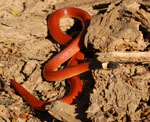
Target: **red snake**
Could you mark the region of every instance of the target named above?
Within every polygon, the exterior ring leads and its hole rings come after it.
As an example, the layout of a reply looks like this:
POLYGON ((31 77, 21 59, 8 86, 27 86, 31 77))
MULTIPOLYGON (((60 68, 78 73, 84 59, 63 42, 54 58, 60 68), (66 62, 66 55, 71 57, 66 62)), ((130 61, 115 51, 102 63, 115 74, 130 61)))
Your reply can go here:
MULTIPOLYGON (((91 19, 91 16, 86 12, 80 9, 76 8, 62 8, 64 9, 57 10, 49 17, 48 22, 48 27, 51 35, 55 40, 61 44, 66 46, 66 48, 64 49, 58 54, 48 61, 44 67, 43 71, 43 75, 46 80, 50 81, 54 81, 67 79, 70 85, 70 91, 68 95, 63 98, 59 100, 68 104, 72 104, 75 97, 79 96, 77 95, 82 92, 82 84, 80 79, 77 75, 82 73, 88 71, 94 67, 98 67, 102 68, 101 62, 100 64, 95 63, 93 60, 88 62, 80 63, 79 65, 79 62, 83 62, 84 58, 84 55, 80 50, 83 46, 84 37, 85 35, 91 19), (59 23, 61 18, 65 18, 63 17, 72 17, 78 19, 82 22, 82 29, 78 36, 74 39, 70 36, 61 31, 59 23), (55 71, 56 68, 68 60, 69 58, 70 60, 67 65, 67 68, 57 71, 55 71)), ((18 83, 13 79, 10 80, 13 86, 20 95, 35 109, 43 111, 45 110, 45 105, 48 104, 52 103, 52 101, 41 101, 39 100, 31 94, 24 88, 18 83)))
MULTIPOLYGON (((78 64, 79 61, 83 61, 84 59, 84 55, 80 50, 82 47, 84 38, 87 28, 89 25, 91 17, 88 13, 80 9, 76 8, 62 8, 64 9, 57 10, 52 14, 48 20, 48 26, 50 33, 55 40, 61 44, 66 46, 66 48, 64 49, 58 54, 48 61, 43 70, 43 75, 46 80, 51 81, 55 81, 59 80, 68 79, 71 88, 69 94, 60 100, 61 101, 69 104, 73 103, 73 100, 75 96, 76 98, 80 92, 81 94, 82 88, 82 84, 79 77, 75 75, 85 72, 89 70, 89 62, 78 64), (78 19, 82 22, 82 29, 79 35, 74 39, 70 36, 61 31, 59 23, 60 23, 60 19, 64 18, 65 17, 72 17, 78 19), (70 59, 69 64, 68 62, 67 68, 63 69, 64 70, 55 71, 56 68, 68 60, 69 59, 70 59)), ((52 102, 42 101, 39 100, 31 94, 18 83, 13 79, 11 79, 11 82, 14 87, 19 94, 35 109, 40 110, 45 110, 45 105, 50 103, 52 102)))

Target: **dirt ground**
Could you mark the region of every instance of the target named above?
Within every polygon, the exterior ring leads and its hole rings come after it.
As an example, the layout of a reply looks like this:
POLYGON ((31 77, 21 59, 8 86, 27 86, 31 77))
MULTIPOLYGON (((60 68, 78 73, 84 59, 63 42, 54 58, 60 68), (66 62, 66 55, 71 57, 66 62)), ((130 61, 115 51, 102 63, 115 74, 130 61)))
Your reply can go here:
MULTIPOLYGON (((0 5, 0 94, 0 122, 57 122, 61 121, 66 122, 135 122, 146 122, 150 121, 150 88, 150 75, 149 68, 150 58, 149 53, 144 56, 145 52, 149 52, 150 48, 150 2, 147 0, 78 0, 74 1, 68 0, 12 0, 1 0, 0 5), (120 64, 119 68, 107 70, 102 69, 98 69, 87 72, 80 75, 83 83, 83 91, 79 98, 75 98, 75 105, 70 105, 57 101, 51 106, 47 106, 48 112, 35 111, 21 96, 14 91, 10 83, 9 79, 13 78, 29 91, 40 99, 45 101, 50 100, 50 101, 58 99, 64 96, 69 89, 69 85, 66 81, 50 82, 45 81, 42 75, 42 71, 44 64, 56 54, 64 47, 54 41, 48 31, 47 22, 48 17, 56 10, 65 7, 75 7, 83 9, 93 16, 84 41, 85 47, 83 51, 86 56, 86 60, 96 59, 102 62, 114 61, 120 64), (127 57, 119 58, 113 57, 112 52, 116 54, 121 53, 128 53, 127 57), (141 57, 136 58, 139 52, 143 52, 141 57)), ((73 19, 63 19, 60 24, 61 25, 61 29, 65 31, 71 28, 74 23, 73 19)), ((59 68, 64 68, 65 64, 59 68)))

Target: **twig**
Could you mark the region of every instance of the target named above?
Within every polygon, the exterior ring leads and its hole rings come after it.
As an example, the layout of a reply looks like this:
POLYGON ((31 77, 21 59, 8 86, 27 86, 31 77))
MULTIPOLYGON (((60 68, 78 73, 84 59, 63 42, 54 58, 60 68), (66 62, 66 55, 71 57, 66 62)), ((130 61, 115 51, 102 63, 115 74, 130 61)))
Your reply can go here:
POLYGON ((141 62, 143 64, 150 63, 150 52, 143 52, 135 51, 127 52, 123 52, 115 51, 117 52, 102 53, 97 53, 97 59, 102 62, 106 62, 110 61, 119 62, 123 63, 124 61, 124 63, 129 62, 137 63, 141 62))

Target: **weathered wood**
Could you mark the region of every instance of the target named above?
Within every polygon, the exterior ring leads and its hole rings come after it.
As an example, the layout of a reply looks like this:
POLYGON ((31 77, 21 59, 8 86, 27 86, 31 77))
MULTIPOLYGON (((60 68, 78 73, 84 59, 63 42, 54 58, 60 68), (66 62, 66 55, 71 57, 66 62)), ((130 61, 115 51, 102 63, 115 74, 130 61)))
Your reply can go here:
POLYGON ((63 121, 68 122, 80 122, 82 121, 76 118, 77 113, 75 113, 75 111, 76 107, 73 105, 69 105, 65 103, 58 101, 55 102, 50 105, 47 105, 46 109, 47 108, 49 113, 59 120, 65 122, 63 121))
POLYGON ((131 62, 136 63, 140 62, 144 64, 146 63, 150 63, 150 52, 143 52, 135 51, 127 52, 123 52, 115 51, 117 52, 102 53, 98 53, 97 56, 98 56, 97 59, 102 62, 106 62, 110 61, 119 62, 126 63, 131 62))
POLYGON ((85 5, 91 5, 102 4, 106 4, 114 2, 112 1, 117 1, 115 0, 77 0, 73 1, 75 0, 70 0, 70 1, 58 3, 55 5, 55 8, 58 9, 66 7, 75 7, 85 5))

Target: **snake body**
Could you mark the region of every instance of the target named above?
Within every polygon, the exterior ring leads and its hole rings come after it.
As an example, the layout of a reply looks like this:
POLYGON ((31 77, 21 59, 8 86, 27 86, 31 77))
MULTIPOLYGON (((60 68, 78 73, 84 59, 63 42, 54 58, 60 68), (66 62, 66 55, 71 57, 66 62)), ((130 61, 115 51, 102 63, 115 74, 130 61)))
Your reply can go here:
MULTIPOLYGON (((77 75, 90 70, 89 66, 91 62, 85 62, 80 64, 78 63, 84 60, 84 54, 79 50, 83 47, 83 42, 86 31, 91 19, 91 16, 86 12, 80 9, 76 8, 62 8, 64 9, 57 10, 52 14, 48 20, 48 26, 51 36, 59 43, 67 47, 64 49, 50 60, 47 63, 44 67, 43 71, 43 75, 46 80, 50 81, 54 81, 67 79, 70 85, 70 91, 68 95, 61 99, 59 100, 68 104, 72 104, 73 102, 74 97, 75 97, 79 96, 77 95, 82 92, 82 84, 80 79, 77 75), (79 35, 74 39, 70 36, 61 31, 59 24, 61 18, 65 18, 63 17, 72 17, 78 19, 82 22, 82 29, 79 35), (70 60, 67 65, 67 68, 57 71, 55 71, 56 68, 68 60, 69 58, 70 60)), ((39 100, 31 94, 24 88, 18 83, 13 79, 10 80, 10 81, 18 93, 35 109, 40 110, 45 110, 45 104, 49 104, 53 101, 41 101, 39 100)))
MULTIPOLYGON (((95 68, 103 68, 102 62, 98 62, 94 60, 92 60, 88 62, 81 63, 79 63, 84 61, 84 55, 80 50, 83 46, 84 37, 86 33, 88 27, 90 23, 90 21, 92 17, 86 12, 85 11, 78 8, 65 8, 57 10, 49 17, 48 22, 48 26, 51 36, 59 43, 67 47, 64 49, 59 53, 47 62, 43 69, 43 74, 44 78, 48 81, 54 81, 67 79, 70 85, 70 91, 68 95, 60 99, 59 100, 68 104, 72 104, 75 97, 79 97, 78 96, 82 91, 82 83, 80 79, 77 75, 95 68), (63 17, 72 17, 80 20, 82 24, 82 29, 78 36, 74 39, 70 36, 61 31, 59 23, 61 18, 65 18, 63 17), (67 67, 61 70, 55 71, 56 68, 68 60, 69 58, 70 60, 67 65, 67 67)), ((11 82, 16 91, 36 110, 45 111, 45 106, 46 104, 50 104, 55 101, 43 101, 39 100, 34 96, 31 94, 15 80, 14 79, 10 79, 11 82)), ((116 68, 118 64, 112 63, 108 63, 110 66, 110 68, 116 68)))

